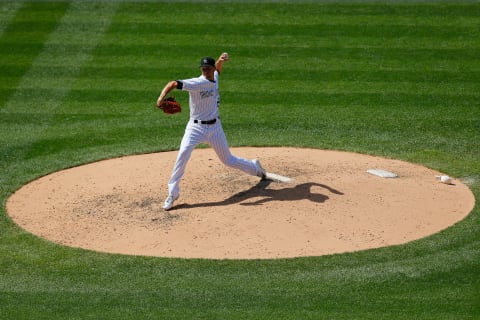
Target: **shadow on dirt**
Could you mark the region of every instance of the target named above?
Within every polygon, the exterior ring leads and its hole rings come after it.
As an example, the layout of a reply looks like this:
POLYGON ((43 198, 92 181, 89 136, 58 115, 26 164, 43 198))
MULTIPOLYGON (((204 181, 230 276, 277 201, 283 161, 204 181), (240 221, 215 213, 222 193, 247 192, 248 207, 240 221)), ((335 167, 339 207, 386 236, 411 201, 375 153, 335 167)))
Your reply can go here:
POLYGON ((322 203, 329 199, 329 197, 322 193, 317 193, 312 190, 313 187, 320 187, 334 194, 343 195, 343 193, 328 186, 327 185, 313 182, 305 183, 281 189, 269 189, 268 186, 274 181, 270 180, 261 180, 258 184, 247 190, 239 192, 224 200, 216 202, 201 203, 195 204, 182 204, 172 209, 185 209, 205 207, 225 206, 239 203, 241 205, 248 206, 261 205, 268 202, 277 201, 297 201, 306 199, 318 203, 322 203))

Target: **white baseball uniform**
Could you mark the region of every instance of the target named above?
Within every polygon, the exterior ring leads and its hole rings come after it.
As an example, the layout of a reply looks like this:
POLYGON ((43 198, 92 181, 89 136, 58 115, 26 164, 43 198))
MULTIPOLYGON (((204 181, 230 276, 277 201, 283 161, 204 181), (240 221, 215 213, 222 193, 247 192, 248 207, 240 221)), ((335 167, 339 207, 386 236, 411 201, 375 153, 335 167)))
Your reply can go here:
POLYGON ((237 157, 231 154, 219 117, 219 107, 220 97, 218 87, 219 72, 215 70, 214 77, 214 81, 209 80, 204 76, 183 80, 177 80, 177 89, 188 91, 189 95, 190 119, 187 125, 180 147, 179 151, 168 186, 169 196, 178 197, 180 193, 180 182, 185 172, 187 163, 193 151, 198 144, 203 143, 209 144, 214 150, 221 161, 226 165, 243 171, 251 175, 257 175, 259 170, 254 161, 237 157))

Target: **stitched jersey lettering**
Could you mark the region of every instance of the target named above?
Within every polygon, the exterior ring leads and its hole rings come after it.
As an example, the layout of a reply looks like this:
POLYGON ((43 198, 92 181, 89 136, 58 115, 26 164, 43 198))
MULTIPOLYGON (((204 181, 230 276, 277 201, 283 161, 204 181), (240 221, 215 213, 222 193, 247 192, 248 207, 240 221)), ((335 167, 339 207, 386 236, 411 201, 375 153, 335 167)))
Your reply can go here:
POLYGON ((208 98, 213 96, 214 94, 213 90, 205 90, 200 92, 200 95, 202 99, 208 98))

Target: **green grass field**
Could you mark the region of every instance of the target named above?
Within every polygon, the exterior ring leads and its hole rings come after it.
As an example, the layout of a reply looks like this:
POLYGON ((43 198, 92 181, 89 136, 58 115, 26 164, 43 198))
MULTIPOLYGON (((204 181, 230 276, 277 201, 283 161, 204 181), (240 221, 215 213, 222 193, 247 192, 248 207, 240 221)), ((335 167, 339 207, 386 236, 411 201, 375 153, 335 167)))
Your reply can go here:
MULTIPOLYGON (((111 255, 58 246, 23 231, 10 220, 5 211, 6 199, 17 189, 35 178, 68 167, 116 156, 177 149, 189 112, 167 117, 152 107, 167 80, 197 76, 200 57, 228 51, 232 60, 225 66, 221 84, 223 124, 231 146, 293 146, 355 151, 419 163, 454 176, 469 185, 478 200, 480 193, 480 4, 476 2, 320 2, 310 1, 226 2, 72 2, 0 1, 0 299, 0 319, 451 319, 480 319, 480 211, 478 207, 464 220, 438 234, 400 246, 329 256, 277 260, 239 261, 189 260, 111 255)), ((186 107, 186 93, 177 92, 176 97, 186 107)))

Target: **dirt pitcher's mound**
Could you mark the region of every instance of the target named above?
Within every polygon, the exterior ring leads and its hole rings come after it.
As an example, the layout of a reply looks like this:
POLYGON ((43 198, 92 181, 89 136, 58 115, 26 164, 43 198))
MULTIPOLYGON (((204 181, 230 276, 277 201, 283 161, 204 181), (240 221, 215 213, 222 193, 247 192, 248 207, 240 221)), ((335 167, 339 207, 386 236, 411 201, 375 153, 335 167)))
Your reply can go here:
POLYGON ((247 158, 259 158, 266 170, 294 179, 289 183, 263 181, 222 165, 211 149, 198 149, 194 151, 182 184, 182 195, 170 212, 163 211, 162 206, 166 193, 166 185, 178 152, 170 152, 123 157, 90 164, 54 173, 34 181, 20 189, 7 200, 7 211, 14 221, 28 231, 60 244, 100 251, 126 254, 192 258, 243 259, 313 256, 381 247, 404 243, 442 230, 462 219, 474 208, 474 197, 470 190, 456 179, 451 186, 437 182, 434 176, 440 173, 421 166, 401 161, 344 152, 289 148, 232 148, 235 155, 247 158), (367 169, 384 169, 398 174, 398 178, 383 178, 367 173, 367 169))

